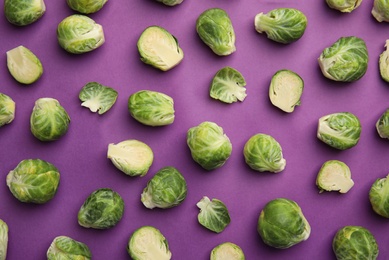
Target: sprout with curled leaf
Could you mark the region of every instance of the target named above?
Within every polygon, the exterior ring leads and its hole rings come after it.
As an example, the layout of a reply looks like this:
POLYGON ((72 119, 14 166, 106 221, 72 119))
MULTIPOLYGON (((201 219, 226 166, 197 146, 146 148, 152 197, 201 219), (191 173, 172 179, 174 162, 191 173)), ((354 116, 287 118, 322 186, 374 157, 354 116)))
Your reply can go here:
POLYGON ((226 206, 223 202, 219 200, 214 198, 211 201, 206 195, 195 205, 200 209, 200 213, 198 215, 198 221, 201 225, 210 230, 216 233, 222 232, 229 224, 231 220, 230 217, 229 212, 226 206))
POLYGON ((11 23, 18 26, 25 26, 34 23, 42 17, 46 10, 45 4, 43 0, 28 0, 30 1, 22 0, 4 0, 4 13, 7 20, 11 23))
POLYGON ((59 236, 54 238, 46 254, 47 256, 47 260, 73 259, 82 260, 88 260, 92 259, 92 255, 87 245, 83 243, 66 236, 59 236))
POLYGON ((210 260, 224 260, 228 259, 229 260, 245 260, 245 257, 243 252, 241 248, 237 245, 233 243, 229 242, 225 242, 218 245, 212 249, 210 256, 210 260))
POLYGON ((354 10, 359 7, 362 2, 362 0, 326 0, 327 5, 331 8, 337 10, 341 12, 348 13, 352 12, 354 10))
POLYGON ((389 175, 385 176, 387 177, 382 178, 378 178, 372 185, 369 192, 369 198, 371 205, 373 209, 377 214, 382 216, 386 218, 389 218, 389 175))
POLYGON ((6 260, 7 256, 8 242, 8 232, 9 230, 8 225, 4 221, 0 219, 0 260, 6 260))
POLYGON ((232 103, 238 101, 243 101, 247 95, 245 86, 246 82, 244 78, 240 72, 233 68, 227 66, 219 70, 215 75, 212 80, 210 91, 210 96, 215 99, 219 100, 226 103, 232 103))
POLYGON ((98 11, 106 4, 108 0, 67 0, 67 3, 69 7, 73 10, 83 14, 90 14, 95 13, 98 11))
POLYGON ((320 190, 320 192, 327 191, 337 191, 341 193, 346 193, 354 186, 354 182, 351 178, 351 172, 349 167, 345 163, 338 160, 329 160, 324 163, 321 168, 317 176, 316 180, 316 184, 320 190))
POLYGON ((97 82, 89 82, 82 88, 79 94, 79 98, 82 102, 81 106, 87 107, 93 112, 98 112, 99 114, 103 114, 109 110, 115 103, 118 95, 118 92, 112 88, 103 85, 97 82))
POLYGON ((10 123, 14 120, 15 116, 15 103, 12 98, 5 94, 1 93, 0 94, 0 127, 6 124, 8 124, 10 123))
POLYGON ((376 124, 376 128, 377 132, 381 138, 389 139, 389 108, 384 111, 384 112, 377 121, 376 124))
POLYGON ((374 0, 373 7, 371 13, 375 19, 379 22, 389 22, 389 1, 385 0, 374 0))

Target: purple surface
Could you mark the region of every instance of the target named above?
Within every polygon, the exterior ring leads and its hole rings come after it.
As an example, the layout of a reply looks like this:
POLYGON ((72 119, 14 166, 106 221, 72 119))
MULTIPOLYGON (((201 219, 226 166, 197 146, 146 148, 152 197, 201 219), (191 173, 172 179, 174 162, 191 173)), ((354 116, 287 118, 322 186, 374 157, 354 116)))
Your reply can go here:
POLYGON ((161 230, 168 240, 174 259, 198 260, 207 259, 212 248, 223 242, 229 241, 240 245, 248 259, 335 259, 331 247, 332 238, 338 229, 346 225, 360 225, 369 229, 376 237, 380 250, 379 259, 389 259, 389 222, 372 211, 368 198, 368 194, 371 184, 388 173, 389 142, 378 137, 374 124, 388 106, 389 85, 379 78, 378 56, 383 51, 389 24, 379 24, 371 15, 372 1, 366 1, 354 12, 346 15, 331 9, 322 1, 253 1, 197 1, 185 0, 180 6, 168 7, 151 0, 111 0, 91 18, 104 26, 106 44, 93 52, 81 55, 69 55, 57 44, 56 31, 58 23, 73 12, 64 1, 46 1, 47 11, 39 21, 26 27, 16 27, 7 22, 0 9, 0 41, 0 92, 11 96, 16 103, 16 117, 12 124, 0 128, 0 175, 3 183, 0 187, 0 218, 9 224, 8 259, 44 259, 52 238, 65 234, 90 246, 94 259, 128 259, 126 245, 131 233, 140 226, 151 225, 161 230), (277 250, 265 245, 257 233, 256 226, 259 213, 267 202, 278 197, 285 197, 296 201, 301 207, 312 228, 311 236, 307 241, 285 250, 277 250), (60 186, 54 199, 43 205, 23 204, 13 197, 5 183, 6 176, 22 159, 39 158, 53 163, 61 172, 60 186), (362 37, 366 42, 370 58, 367 73, 359 81, 352 83, 337 83, 326 79, 321 73, 317 61, 321 51, 342 36, 362 37), (232 156, 222 168, 209 172, 204 170, 192 160, 186 141, 186 133, 189 128, 207 120, 222 126, 233 144, 232 156), (163 72, 142 63, 137 52, 136 43, 141 32, 149 25, 160 25, 176 36, 185 54, 184 61, 169 72, 163 72), (118 225, 108 230, 85 229, 77 224, 77 212, 85 199, 93 190, 104 187, 112 188, 122 196, 125 202, 125 213, 118 225), (174 166, 182 172, 188 182, 188 195, 184 203, 172 209, 146 209, 140 201, 140 195, 148 180, 163 166, 174 166), (294 7, 304 12, 309 20, 304 36, 298 41, 289 45, 276 44, 254 30, 254 15, 279 7, 294 7), (217 57, 199 38, 194 27, 199 14, 211 7, 221 7, 229 13, 236 33, 236 52, 228 57, 217 57), (176 118, 172 125, 155 128, 142 125, 130 117, 127 108, 128 96, 141 89, 159 91, 171 96, 175 100, 176 118), (59 100, 72 118, 68 133, 58 141, 45 144, 34 138, 29 129, 29 119, 35 100, 41 97, 51 97, 59 100), (340 151, 330 148, 316 138, 317 122, 322 115, 345 111, 351 112, 358 116, 363 126, 360 143, 350 150, 340 151), (148 174, 142 178, 131 178, 118 171, 106 157, 108 144, 120 142, 127 139, 137 139, 147 143, 154 150, 155 160, 148 174), (277 174, 255 172, 245 164, 242 152, 245 142, 256 133, 270 134, 281 143, 287 164, 286 169, 277 174), (268 96, 268 88, 271 76, 278 70, 286 68, 297 72, 305 81, 302 103, 292 114, 286 114, 271 105, 268 96), (244 102, 227 105, 209 98, 208 88, 213 75, 223 66, 230 66, 240 71, 247 81, 247 97, 244 102), (19 85, 8 72, 6 65, 6 51, 23 44, 39 57, 44 67, 44 75, 35 84, 28 86, 19 85), (347 194, 319 193, 314 181, 320 166, 328 159, 342 160, 350 167, 355 185, 347 194), (119 93, 118 100, 111 110, 101 116, 81 107, 78 94, 83 85, 91 81, 96 81, 116 89, 119 93), (222 200, 229 209, 232 221, 222 233, 216 234, 198 225, 196 204, 204 195, 222 200))

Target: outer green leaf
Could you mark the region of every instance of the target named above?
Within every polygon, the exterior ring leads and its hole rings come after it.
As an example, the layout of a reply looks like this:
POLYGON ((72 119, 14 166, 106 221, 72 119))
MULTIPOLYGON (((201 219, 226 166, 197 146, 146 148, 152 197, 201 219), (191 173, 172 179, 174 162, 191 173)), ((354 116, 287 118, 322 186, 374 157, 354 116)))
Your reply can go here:
POLYGON ((200 213, 198 215, 198 220, 201 225, 210 230, 214 232, 219 233, 223 231, 227 227, 231 220, 229 213, 227 208, 223 202, 215 198, 211 201, 206 195, 195 205, 200 209, 200 213))
POLYGON ((67 0, 67 3, 69 7, 75 11, 76 11, 83 14, 89 14, 94 13, 98 11, 106 4, 107 0, 67 0))
POLYGON ((93 259, 91 253, 87 245, 83 243, 66 236, 59 236, 54 239, 49 248, 47 252, 47 260, 87 260, 93 259))
POLYGON ((373 184, 370 189, 369 196, 370 202, 374 211, 378 214, 384 217, 389 218, 389 175, 388 175, 384 178, 380 178, 376 180, 373 184))
POLYGON ((210 256, 210 260, 245 260, 245 257, 243 252, 241 248, 237 245, 233 243, 229 242, 225 242, 225 243, 220 244, 214 248, 211 252, 210 256))
POLYGON ((12 98, 7 95, 0 93, 0 127, 6 124, 8 124, 12 122, 14 120, 15 116, 15 103, 12 98))
POLYGON ((210 89, 210 96, 215 99, 219 100, 226 103, 232 103, 238 101, 243 101, 247 95, 245 85, 246 87, 246 82, 244 78, 240 72, 230 67, 225 67, 220 69, 213 78, 210 89))
POLYGON ((359 7, 362 2, 362 0, 326 0, 326 2, 330 8, 338 10, 342 12, 350 13, 351 12, 357 8, 359 7))
POLYGON ((46 10, 45 4, 43 0, 4 0, 4 13, 8 21, 13 24, 19 26, 25 26, 35 22, 42 17, 46 10))
POLYGON ((389 139, 389 107, 381 116, 376 123, 376 129, 378 133, 381 138, 389 139))
POLYGON ((0 260, 6 260, 7 255, 8 241, 8 226, 4 221, 0 219, 0 260))
POLYGON ((379 22, 389 22, 389 1, 387 0, 374 0, 374 2, 373 7, 371 12, 374 18, 379 22))
POLYGON ((79 98, 82 102, 81 106, 87 107, 93 112, 97 112, 97 110, 100 115, 106 112, 115 104, 118 94, 118 92, 112 88, 108 87, 96 82, 89 82, 82 88, 79 94, 79 98))

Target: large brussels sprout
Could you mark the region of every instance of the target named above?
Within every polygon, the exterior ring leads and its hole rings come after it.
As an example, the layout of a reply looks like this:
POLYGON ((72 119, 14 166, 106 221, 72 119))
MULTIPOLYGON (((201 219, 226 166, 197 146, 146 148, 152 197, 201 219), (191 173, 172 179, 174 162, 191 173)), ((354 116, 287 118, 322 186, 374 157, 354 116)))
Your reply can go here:
POLYGON ((190 128, 187 132, 187 144, 191 152, 192 158, 206 170, 211 170, 223 166, 230 156, 232 151, 232 145, 228 137, 224 132, 222 127, 218 126, 216 123, 212 122, 205 121, 197 126, 190 128))
POLYGON ((237 245, 233 243, 229 242, 225 242, 221 244, 220 244, 214 248, 211 252, 210 256, 210 260, 245 260, 245 257, 243 252, 241 248, 237 245))
POLYGON ((292 8, 277 8, 265 14, 264 13, 260 13, 255 16, 254 22, 255 28, 258 33, 266 33, 267 37, 272 40, 279 43, 288 44, 298 40, 302 37, 305 31, 307 24, 307 18, 304 13, 296 9, 292 8))
POLYGON ((142 226, 133 232, 128 242, 127 251, 131 258, 135 260, 153 260, 151 259, 160 260, 170 260, 172 256, 167 240, 161 232, 156 228, 152 226, 142 226))
POLYGON ((226 56, 231 54, 236 51, 235 40, 235 34, 233 26, 229 16, 223 9, 217 8, 210 8, 201 13, 196 22, 196 30, 201 40, 216 54, 220 56, 226 56))
POLYGON ((7 255, 8 241, 8 226, 4 221, 0 219, 0 260, 6 260, 7 255))
POLYGON ((349 13, 359 7, 362 2, 362 0, 326 0, 326 2, 330 8, 335 9, 342 12, 349 13))
POLYGON ((385 176, 387 177, 377 179, 372 185, 369 192, 369 199, 373 209, 376 213, 386 218, 389 218, 389 175, 385 176))
POLYGON ((109 110, 115 103, 118 96, 118 92, 112 88, 108 87, 96 82, 89 82, 82 88, 79 94, 79 98, 82 102, 81 106, 87 107, 93 112, 98 112, 99 114, 103 114, 109 110))
POLYGON ((60 22, 57 28, 57 38, 60 46, 68 52, 75 54, 80 54, 92 51, 100 47, 105 42, 105 38, 103 28, 100 24, 98 24, 92 19, 87 16, 78 14, 74 14, 67 17, 60 22))
POLYGON ((67 3, 69 7, 75 11, 76 11, 83 14, 89 14, 94 13, 98 11, 105 5, 108 0, 67 0, 67 3))
POLYGON ((55 98, 40 98, 35 102, 30 119, 30 126, 32 134, 38 139, 42 141, 53 141, 58 139, 67 133, 70 120, 70 118, 66 111, 55 98))
POLYGON ((341 37, 334 43, 331 46, 324 49, 318 59, 321 70, 324 76, 334 81, 349 82, 355 81, 361 78, 366 73, 369 59, 366 45, 363 39, 353 36, 341 37))
POLYGON ((91 253, 87 245, 83 243, 66 236, 57 236, 52 242, 46 254, 47 256, 47 260, 88 260, 92 259, 91 253))
POLYGON ((168 6, 173 6, 181 4, 184 1, 182 0, 157 0, 155 1, 160 2, 168 6))
POLYGON ((216 233, 222 232, 229 224, 231 220, 230 217, 229 212, 227 208, 223 202, 215 198, 211 200, 205 195, 196 205, 200 209, 200 213, 198 215, 198 221, 201 225, 210 230, 216 233))
POLYGON ((169 166, 161 169, 149 180, 141 195, 141 201, 146 208, 152 209, 156 207, 159 208, 169 208, 177 206, 183 202, 187 195, 187 185, 186 181, 181 173, 174 167, 169 166))
POLYGON ((124 202, 120 195, 116 192, 111 189, 107 188, 103 188, 96 190, 90 194, 81 207, 78 213, 78 224, 86 228, 102 229, 106 229, 114 227, 121 219, 124 213, 124 202))
POLYGON ((319 120, 317 134, 318 139, 322 141, 330 146, 340 150, 344 150, 349 149, 356 145, 360 139, 361 129, 361 124, 358 118, 353 114, 349 112, 340 112, 323 116, 319 120))
POLYGON ((0 127, 6 124, 8 124, 10 123, 14 120, 15 116, 15 103, 12 98, 5 94, 1 93, 0 94, 0 127))
POLYGON ((379 22, 389 22, 389 1, 387 0, 374 0, 374 2, 373 7, 371 12, 374 18, 379 22))
POLYGON ((302 211, 298 204, 294 201, 283 198, 277 198, 267 203, 260 214, 257 227, 258 232, 265 244, 276 248, 285 249, 308 239, 310 235, 311 228, 302 211))
POLYGON ((377 259, 379 252, 378 246, 376 241, 374 237, 371 232, 367 229, 363 227, 359 226, 345 226, 338 230, 336 234, 333 239, 332 246, 334 252, 337 260, 373 260, 377 259))
POLYGON ((42 204, 47 202, 53 198, 57 191, 60 180, 60 173, 54 165, 46 161, 38 159, 27 159, 21 161, 14 170, 11 170, 6 177, 6 182, 12 194, 21 202, 42 204))
POLYGON ((172 98, 166 94, 154 91, 146 90, 141 90, 131 95, 128 100, 128 108, 131 116, 139 122, 145 125, 152 126, 163 126, 168 125, 173 123, 175 117, 174 102, 172 98))
POLYGON ((246 163, 254 170, 261 172, 267 171, 276 173, 282 171, 286 167, 286 161, 283 157, 281 145, 271 136, 266 134, 259 133, 251 137, 245 144, 243 153, 246 163))
POLYGON ((36 21, 42 17, 46 10, 45 4, 43 0, 4 0, 4 13, 8 21, 13 24, 19 26, 25 26, 30 24, 36 21))
POLYGON ((316 184, 320 190, 320 192, 327 191, 338 191, 341 193, 346 193, 353 187, 354 183, 351 177, 351 172, 349 167, 345 163, 338 160, 329 160, 324 163, 321 168, 317 176, 316 180, 316 184))
POLYGON ((378 133, 381 138, 389 139, 389 108, 385 110, 385 111, 376 122, 376 129, 378 133))

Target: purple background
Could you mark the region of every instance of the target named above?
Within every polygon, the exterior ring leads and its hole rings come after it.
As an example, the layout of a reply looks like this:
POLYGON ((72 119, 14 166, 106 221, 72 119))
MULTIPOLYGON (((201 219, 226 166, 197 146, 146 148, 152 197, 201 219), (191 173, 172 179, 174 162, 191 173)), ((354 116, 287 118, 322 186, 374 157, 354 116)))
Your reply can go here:
POLYGON ((384 47, 389 25, 377 22, 371 15, 372 1, 364 1, 358 9, 347 15, 329 8, 324 1, 239 0, 185 0, 180 6, 168 7, 151 0, 111 0, 97 13, 90 16, 105 29, 106 43, 98 49, 84 55, 72 55, 63 50, 57 43, 56 30, 58 23, 73 12, 64 1, 46 1, 47 11, 39 21, 26 27, 14 27, 5 19, 3 9, 0 10, 0 92, 9 95, 16 103, 16 119, 0 129, 0 174, 3 183, 0 187, 0 218, 9 224, 8 259, 45 259, 46 252, 54 237, 65 234, 90 246, 94 259, 128 259, 126 245, 131 233, 142 225, 152 225, 161 230, 168 240, 174 259, 208 259, 211 249, 222 242, 230 241, 239 245, 248 259, 335 259, 331 246, 332 239, 337 230, 346 225, 360 225, 369 229, 376 237, 380 250, 379 259, 389 259, 389 222, 372 211, 368 197, 369 189, 374 181, 388 174, 389 142, 378 137, 374 124, 389 105, 389 85, 381 80, 378 69, 378 58, 384 47), (277 250, 265 245, 257 233, 256 228, 259 213, 267 202, 278 197, 284 197, 297 201, 313 229, 308 240, 286 250, 277 250), (54 199, 44 205, 24 204, 13 197, 5 183, 6 176, 22 159, 39 158, 53 163, 61 172, 60 186, 54 199), (353 35, 363 38, 366 42, 370 58, 367 73, 359 81, 351 83, 339 83, 326 79, 320 71, 317 60, 321 52, 340 37, 353 35), (186 133, 188 129, 206 120, 215 122, 225 130, 233 145, 232 155, 224 166, 211 172, 206 171, 193 161, 186 143, 186 133), (185 54, 183 62, 170 71, 162 72, 140 61, 136 43, 142 31, 149 25, 160 25, 176 36, 185 54), (104 187, 112 188, 122 196, 125 202, 125 213, 118 225, 108 230, 85 229, 77 224, 77 213, 84 200, 92 191, 104 187), (188 196, 180 206, 169 209, 146 209, 140 201, 140 194, 148 181, 161 167, 174 166, 182 172, 188 182, 188 196), (294 7, 304 12, 309 20, 304 36, 298 41, 289 45, 277 44, 254 30, 254 18, 257 13, 266 12, 278 7, 294 7), (200 40, 195 29, 196 20, 200 13, 211 7, 224 8, 230 16, 236 33, 236 52, 227 57, 218 57, 200 40), (175 101, 176 118, 172 125, 154 128, 142 125, 130 117, 127 108, 128 96, 142 88, 169 94, 175 101), (72 118, 68 133, 58 141, 47 143, 40 142, 29 131, 29 119, 35 100, 42 97, 51 97, 59 100, 72 118), (317 123, 320 116, 344 110, 358 115, 363 127, 360 142, 350 150, 339 151, 329 147, 316 138, 317 123), (138 139, 148 144, 154 150, 155 160, 147 175, 142 178, 130 177, 118 171, 106 156, 108 144, 120 142, 127 139, 138 139), (245 164, 242 151, 246 141, 256 133, 270 134, 281 144, 287 165, 283 172, 276 174, 255 172, 245 164), (305 81, 302 103, 293 113, 287 114, 272 106, 268 97, 268 87, 272 75, 279 69, 289 69, 298 73, 305 81), (230 66, 240 71, 247 81, 247 96, 243 103, 224 104, 209 97, 208 89, 213 75, 224 66, 230 66), (35 84, 26 86, 17 83, 7 71, 5 52, 22 44, 33 51, 40 59, 44 67, 44 74, 35 84), (347 194, 319 193, 315 183, 317 173, 323 163, 331 158, 346 162, 350 168, 355 185, 347 194), (116 89, 119 93, 117 103, 104 115, 95 114, 80 106, 78 95, 81 88, 89 81, 96 81, 116 89), (204 196, 221 199, 229 209, 232 222, 221 234, 210 232, 198 224, 196 203, 204 196))

